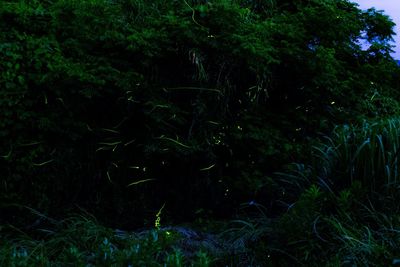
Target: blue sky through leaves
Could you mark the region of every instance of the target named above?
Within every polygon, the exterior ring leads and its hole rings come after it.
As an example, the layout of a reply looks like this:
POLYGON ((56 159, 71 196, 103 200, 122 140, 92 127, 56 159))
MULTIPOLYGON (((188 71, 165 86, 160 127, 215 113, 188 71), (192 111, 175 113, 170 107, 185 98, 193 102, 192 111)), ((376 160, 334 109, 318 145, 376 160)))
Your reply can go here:
POLYGON ((360 8, 364 10, 373 7, 378 10, 384 10, 384 13, 390 16, 391 18, 397 25, 395 28, 396 36, 394 36, 395 43, 392 45, 396 45, 395 49, 394 47, 395 52, 393 55, 395 59, 400 59, 400 1, 398 0, 352 0, 352 2, 359 4, 360 8))

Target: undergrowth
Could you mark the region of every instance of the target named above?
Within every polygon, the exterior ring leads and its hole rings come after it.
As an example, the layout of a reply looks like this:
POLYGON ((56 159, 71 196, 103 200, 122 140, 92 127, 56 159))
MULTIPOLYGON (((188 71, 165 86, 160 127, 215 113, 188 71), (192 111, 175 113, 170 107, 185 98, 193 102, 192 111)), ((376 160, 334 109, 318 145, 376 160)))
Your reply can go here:
POLYGON ((184 237, 182 233, 173 229, 155 229, 139 232, 131 233, 119 230, 115 230, 102 226, 92 217, 86 215, 71 217, 62 221, 53 221, 45 228, 37 228, 28 232, 10 226, 6 226, 0 229, 1 240, 0 253, 0 266, 129 266, 196 266, 201 267, 210 266, 211 260, 206 251, 199 245, 196 251, 189 252, 179 245, 184 237))

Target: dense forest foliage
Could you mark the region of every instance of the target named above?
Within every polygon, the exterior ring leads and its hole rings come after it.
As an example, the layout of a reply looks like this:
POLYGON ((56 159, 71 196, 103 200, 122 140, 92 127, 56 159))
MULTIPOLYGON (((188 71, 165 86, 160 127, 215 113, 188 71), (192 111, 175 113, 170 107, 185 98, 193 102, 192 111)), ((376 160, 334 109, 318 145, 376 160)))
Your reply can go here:
POLYGON ((7 242, 0 244, 0 266, 99 266, 254 266, 388 266, 399 261, 400 218, 398 214, 400 130, 400 68, 391 56, 394 24, 383 12, 372 9, 362 11, 352 2, 344 0, 1 0, 0 8, 0 234, 7 242), (209 234, 208 247, 196 247, 197 253, 185 251, 196 234, 185 228, 164 227, 186 223, 209 234), (150 230, 130 239, 114 233, 117 228, 127 231, 150 230), (211 246, 211 234, 220 231, 221 246, 211 246))

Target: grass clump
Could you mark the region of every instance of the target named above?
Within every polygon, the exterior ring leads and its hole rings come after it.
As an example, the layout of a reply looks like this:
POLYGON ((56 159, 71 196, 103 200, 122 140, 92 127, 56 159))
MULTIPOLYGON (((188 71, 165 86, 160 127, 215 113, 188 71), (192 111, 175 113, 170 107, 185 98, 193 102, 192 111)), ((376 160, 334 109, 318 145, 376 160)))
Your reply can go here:
POLYGON ((1 233, 3 241, 0 250, 0 266, 7 266, 133 266, 195 266, 202 267, 211 265, 211 259, 206 252, 199 249, 190 254, 178 245, 183 236, 178 232, 172 229, 168 230, 151 230, 133 233, 110 229, 99 225, 92 217, 76 216, 54 224, 46 229, 35 229, 28 234, 10 226, 4 227, 1 233))
POLYGON ((400 118, 393 118, 373 121, 364 121, 360 126, 346 125, 338 127, 334 130, 332 138, 327 138, 328 142, 317 150, 322 173, 322 175, 330 180, 337 185, 348 185, 358 180, 371 191, 380 191, 385 187, 397 184, 399 180, 400 122, 400 118))
POLYGON ((287 173, 282 172, 275 174, 275 181, 287 191, 279 198, 275 199, 265 208, 256 203, 249 203, 248 210, 258 210, 259 219, 253 215, 244 222, 243 227, 233 228, 232 232, 236 239, 236 244, 243 242, 246 236, 251 236, 247 245, 247 249, 251 248, 253 260, 258 266, 389 266, 397 264, 400 248, 400 232, 398 172, 399 163, 398 158, 400 139, 400 120, 396 118, 362 122, 358 125, 350 125, 338 126, 327 140, 315 148, 313 163, 309 165, 294 164, 287 173), (275 204, 281 206, 281 212, 279 216, 272 217, 267 211, 275 204))

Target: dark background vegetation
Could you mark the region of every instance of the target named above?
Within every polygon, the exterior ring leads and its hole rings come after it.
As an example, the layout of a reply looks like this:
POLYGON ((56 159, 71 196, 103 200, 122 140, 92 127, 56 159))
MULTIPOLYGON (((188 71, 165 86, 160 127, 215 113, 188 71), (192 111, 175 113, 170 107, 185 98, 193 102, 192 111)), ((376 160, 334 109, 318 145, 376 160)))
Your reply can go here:
MULTIPOLYGON (((382 173, 372 169, 362 175, 353 173, 357 148, 346 159, 344 151, 334 159, 324 148, 327 138, 344 136, 350 145, 363 144, 364 139, 352 139, 365 126, 378 136, 386 126, 372 126, 375 122, 399 116, 400 68, 390 55, 394 23, 385 15, 373 9, 362 11, 347 0, 294 0, 288 1, 250 0, 167 0, 42 0, 18 1, 2 0, 0 6, 0 224, 12 224, 24 229, 35 223, 23 207, 29 207, 60 220, 68 213, 83 209, 94 215, 101 223, 109 227, 129 230, 154 226, 154 216, 165 203, 162 219, 165 225, 202 220, 228 220, 237 216, 243 203, 257 203, 265 208, 264 216, 279 221, 272 236, 258 242, 253 251, 268 249, 285 252, 302 264, 319 258, 323 261, 333 257, 323 241, 330 238, 315 234, 316 219, 326 216, 331 225, 345 225, 331 214, 349 214, 354 207, 336 207, 340 193, 361 201, 374 199, 384 207, 382 188, 388 184, 379 180, 387 168, 397 166, 397 145, 384 136, 381 143, 393 161, 389 164, 375 162, 375 166, 382 165, 382 173), (322 166, 315 147, 327 153, 333 172, 322 166), (347 125, 351 134, 338 130, 337 125, 347 125), (348 162, 352 167, 342 167, 333 162, 348 162), (370 42, 370 48, 361 47, 361 41, 370 42), (321 204, 314 200, 324 193, 321 204), (369 182, 368 177, 376 177, 375 184, 369 182), (295 201, 297 209, 287 209, 295 201), (300 181, 299 176, 308 178, 300 181)), ((293 266, 290 257, 276 257, 276 266, 293 266)), ((395 196, 397 181, 391 180, 391 192, 395 196)), ((373 260, 393 257, 383 252, 373 260)), ((258 260, 267 266, 260 251, 258 260)))

